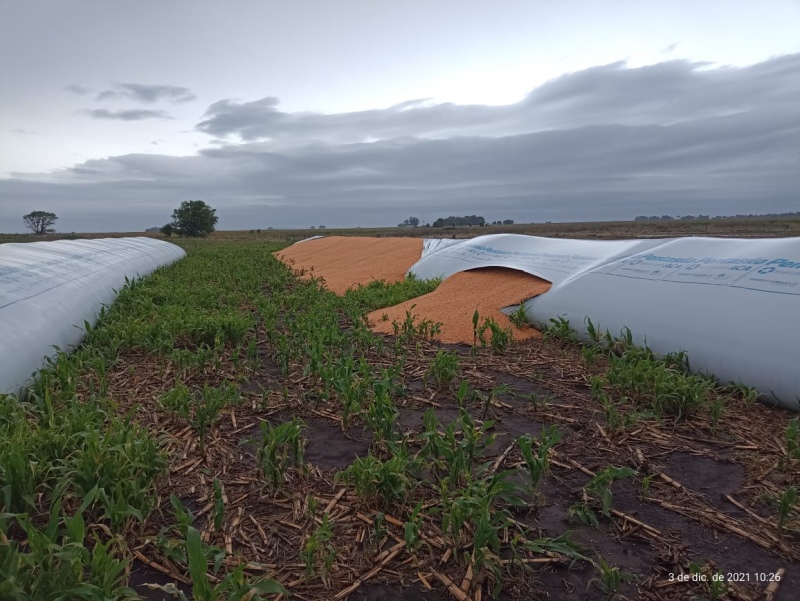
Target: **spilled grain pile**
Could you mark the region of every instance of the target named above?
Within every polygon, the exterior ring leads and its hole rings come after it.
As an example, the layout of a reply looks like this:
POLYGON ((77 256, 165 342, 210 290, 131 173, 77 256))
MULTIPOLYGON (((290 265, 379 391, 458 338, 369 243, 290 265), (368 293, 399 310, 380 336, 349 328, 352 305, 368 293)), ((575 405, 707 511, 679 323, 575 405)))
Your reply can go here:
POLYGON ((392 307, 369 313, 368 319, 374 331, 385 333, 393 333, 392 321, 405 321, 407 311, 419 318, 442 323, 439 339, 447 343, 473 343, 473 315, 476 308, 482 318, 491 317, 503 327, 511 327, 515 339, 523 339, 540 336, 540 332, 530 327, 521 330, 513 326, 508 317, 499 310, 503 307, 518 304, 522 301, 548 291, 551 283, 517 270, 502 268, 483 268, 454 274, 448 278, 433 292, 392 307))
MULTIPOLYGON (((434 292, 392 307, 381 309, 368 315, 369 323, 376 332, 393 333, 392 321, 404 322, 408 310, 419 320, 425 319, 442 324, 439 339, 447 343, 473 343, 472 317, 476 308, 482 318, 491 317, 503 327, 511 327, 515 339, 524 339, 539 336, 539 332, 529 327, 521 330, 513 326, 508 317, 501 312, 500 308, 513 305, 548 291, 551 283, 520 271, 503 268, 482 268, 456 274, 446 279, 434 292)), ((306 274, 323 278, 327 288, 338 294, 344 294, 347 289, 376 280, 384 280, 389 283, 402 281, 407 271, 422 256, 422 239, 400 238, 326 237, 300 242, 276 253, 279 259, 297 270, 305 270, 306 274)))
POLYGON ((403 280, 408 269, 422 257, 423 239, 404 238, 337 237, 333 236, 303 241, 277 252, 276 256, 282 261, 297 270, 305 269, 307 274, 323 278, 328 289, 338 294, 344 294, 348 288, 356 287, 360 284, 366 285, 375 280, 384 280, 388 283, 395 283, 403 280))

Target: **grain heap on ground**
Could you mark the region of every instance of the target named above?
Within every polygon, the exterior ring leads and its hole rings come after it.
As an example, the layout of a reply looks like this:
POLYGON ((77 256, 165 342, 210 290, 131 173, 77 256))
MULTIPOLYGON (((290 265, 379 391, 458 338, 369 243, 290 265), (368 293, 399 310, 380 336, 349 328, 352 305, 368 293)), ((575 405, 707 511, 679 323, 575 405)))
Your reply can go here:
POLYGON ((306 269, 306 275, 323 278, 328 289, 340 295, 360 284, 366 285, 375 280, 383 280, 389 283, 395 283, 403 280, 408 269, 421 258, 423 246, 423 239, 403 238, 338 237, 333 236, 302 241, 277 252, 276 256, 282 261, 296 270, 306 269))
POLYGON ((551 287, 550 283, 520 271, 504 268, 483 268, 454 274, 448 278, 433 292, 392 307, 372 312, 367 317, 373 330, 383 333, 393 333, 392 321, 404 321, 408 312, 419 318, 442 323, 439 339, 447 343, 473 343, 473 316, 476 309, 481 318, 491 317, 503 327, 511 327, 515 339, 525 339, 539 336, 540 332, 530 327, 521 330, 513 326, 508 317, 498 309, 518 304, 527 299, 546 292, 551 287))
MULTIPOLYGON (((551 283, 520 271, 503 268, 483 268, 455 274, 447 279, 433 292, 392 307, 381 309, 368 315, 369 324, 376 332, 393 333, 392 321, 404 322, 408 311, 419 320, 425 319, 442 324, 439 339, 446 343, 473 343, 473 314, 477 308, 481 318, 491 317, 503 327, 511 327, 515 340, 536 337, 540 333, 529 327, 521 330, 513 326, 507 316, 500 312, 500 308, 513 305, 548 291, 551 283)), ((403 238, 329 237, 300 242, 276 253, 279 259, 297 270, 305 269, 307 274, 323 278, 328 289, 342 295, 347 289, 376 280, 384 280, 389 283, 402 281, 407 270, 422 256, 422 240, 403 238)))

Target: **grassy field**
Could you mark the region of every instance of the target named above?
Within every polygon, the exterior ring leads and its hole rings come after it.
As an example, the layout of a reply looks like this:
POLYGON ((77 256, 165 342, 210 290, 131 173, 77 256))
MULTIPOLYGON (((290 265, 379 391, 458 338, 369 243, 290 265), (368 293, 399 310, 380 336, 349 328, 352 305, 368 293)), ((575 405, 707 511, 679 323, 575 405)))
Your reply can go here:
POLYGON ((407 317, 389 338, 373 334, 363 322, 365 313, 426 293, 436 284, 411 280, 391 286, 371 285, 338 297, 279 263, 271 254, 284 244, 265 240, 279 232, 221 232, 206 240, 176 240, 189 253, 185 259, 125 288, 76 352, 60 356, 44 369, 24 402, 0 396, 0 599, 194 599, 199 601, 276 599, 376 601, 380 599, 604 599, 618 596, 658 600, 771 598, 788 601, 800 590, 800 427, 794 415, 756 403, 754 392, 689 374, 685 355, 656 356, 632 345, 625 333, 596 333, 594 345, 579 346, 571 328, 589 325, 553 322, 542 340, 513 343, 499 331, 481 343, 481 316, 476 315, 476 345, 443 346, 430 340, 438 325, 407 317))
MULTIPOLYGON (((443 237, 468 238, 484 234, 507 233, 552 237, 588 239, 614 239, 695 236, 732 237, 787 237, 800 236, 800 218, 755 218, 751 219, 724 219, 681 221, 639 221, 532 224, 521 224, 498 226, 446 228, 371 228, 270 230, 266 228, 247 231, 218 231, 210 237, 216 240, 247 240, 256 239, 266 241, 291 242, 317 235, 354 236, 374 236, 443 237)), ((41 236, 26 234, 0 234, 0 243, 11 242, 24 242, 76 238, 92 238, 148 235, 155 237, 163 237, 159 234, 147 234, 140 232, 124 233, 88 234, 63 233, 41 236)))

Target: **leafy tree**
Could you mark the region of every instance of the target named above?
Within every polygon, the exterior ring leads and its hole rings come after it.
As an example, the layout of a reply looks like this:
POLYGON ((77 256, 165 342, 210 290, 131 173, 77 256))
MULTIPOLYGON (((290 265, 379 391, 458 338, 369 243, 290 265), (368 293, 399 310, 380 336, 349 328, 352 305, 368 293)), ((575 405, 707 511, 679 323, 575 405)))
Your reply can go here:
POLYGON ((398 227, 418 227, 420 223, 419 218, 413 216, 404 220, 402 223, 398 224, 398 227))
POLYGON ((433 223, 433 227, 462 226, 484 226, 486 222, 482 216, 470 215, 472 216, 458 217, 451 216, 447 218, 439 218, 433 223))
POLYGON ((180 208, 173 210, 171 227, 173 232, 183 236, 194 237, 205 237, 214 231, 219 218, 215 215, 216 210, 211 207, 201 200, 182 201, 180 208))
POLYGON ((31 229, 35 235, 41 235, 54 232, 54 230, 50 227, 59 219, 53 212, 39 211, 34 211, 22 217, 27 228, 31 229))
POLYGON ((160 228, 160 233, 161 233, 167 237, 171 237, 174 232, 173 224, 169 223, 160 228))

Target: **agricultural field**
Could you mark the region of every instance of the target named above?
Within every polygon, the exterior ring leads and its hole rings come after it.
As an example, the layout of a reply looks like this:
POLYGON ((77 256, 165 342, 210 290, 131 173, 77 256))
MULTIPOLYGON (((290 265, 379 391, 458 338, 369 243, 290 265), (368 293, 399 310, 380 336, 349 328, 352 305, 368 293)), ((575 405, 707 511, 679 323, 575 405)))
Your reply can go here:
MULTIPOLYGON (((800 236, 800 217, 764 217, 743 219, 729 218, 695 220, 594 222, 519 224, 478 227, 409 228, 387 227, 379 228, 273 229, 263 228, 241 231, 216 231, 209 237, 214 240, 253 240, 285 242, 293 242, 316 235, 339 236, 396 236, 424 238, 469 238, 486 234, 507 233, 562 238, 593 239, 621 239, 696 236, 758 238, 767 238, 800 236)), ((123 233, 77 234, 73 232, 36 236, 29 234, 0 234, 0 243, 82 238, 136 236, 165 237, 159 233, 147 233, 137 232, 123 233)))
POLYGON ((395 323, 392 336, 373 333, 363 316, 429 292, 438 282, 376 283, 336 296, 320 282, 279 262, 272 253, 287 245, 267 232, 218 233, 206 240, 173 240, 187 250, 187 258, 125 287, 74 354, 61 354, 47 365, 23 402, 0 394, 0 600, 86 599, 305 600, 311 601, 604 599, 790 601, 800 589, 800 423, 796 415, 758 403, 754 391, 690 374, 683 353, 659 357, 632 344, 630 332, 594 332, 593 324, 553 321, 540 338, 515 343, 509 333, 476 312, 473 345, 444 345, 434 340, 440 325, 411 315, 395 323), (574 329, 588 329, 595 343, 579 345, 574 329))

